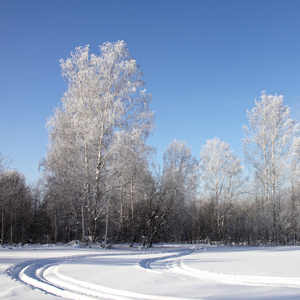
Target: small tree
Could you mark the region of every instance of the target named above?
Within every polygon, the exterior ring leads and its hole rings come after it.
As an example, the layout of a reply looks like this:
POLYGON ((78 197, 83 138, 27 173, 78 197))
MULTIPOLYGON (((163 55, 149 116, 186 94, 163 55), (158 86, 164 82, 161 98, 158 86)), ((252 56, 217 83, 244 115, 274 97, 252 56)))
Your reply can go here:
POLYGON ((290 168, 291 168, 290 180, 291 184, 290 201, 288 218, 290 227, 289 230, 290 236, 294 244, 297 242, 300 236, 300 224, 299 220, 300 216, 300 137, 295 137, 293 143, 291 153, 291 164, 290 168))
POLYGON ((1 234, 2 242, 5 240, 11 244, 13 243, 17 243, 26 241, 29 235, 32 211, 30 190, 26 184, 25 177, 24 175, 15 170, 8 170, 3 173, 0 182, 1 190, 0 197, 2 203, 1 222, 1 234))
POLYGON ((2 177, 5 171, 9 168, 11 164, 11 160, 6 156, 1 153, 0 154, 0 195, 1 215, 1 242, 3 245, 4 237, 4 225, 5 227, 4 220, 6 204, 7 199, 6 198, 6 188, 3 183, 2 181, 2 177))
POLYGON ((190 239, 191 237, 190 232, 191 218, 189 218, 189 207, 195 202, 197 195, 197 161, 193 155, 191 149, 185 141, 174 140, 170 143, 165 152, 163 158, 162 190, 162 194, 168 207, 170 207, 167 217, 167 222, 168 228, 167 230, 168 236, 165 237, 176 242, 190 239))
POLYGON ((238 196, 245 181, 242 174, 243 167, 241 165, 241 161, 232 151, 229 144, 217 138, 208 140, 201 150, 199 168, 202 193, 205 199, 211 202, 211 214, 214 215, 212 224, 216 224, 217 228, 211 231, 215 233, 212 236, 218 240, 222 239, 226 239, 226 226, 230 218, 230 212, 233 202, 238 196))

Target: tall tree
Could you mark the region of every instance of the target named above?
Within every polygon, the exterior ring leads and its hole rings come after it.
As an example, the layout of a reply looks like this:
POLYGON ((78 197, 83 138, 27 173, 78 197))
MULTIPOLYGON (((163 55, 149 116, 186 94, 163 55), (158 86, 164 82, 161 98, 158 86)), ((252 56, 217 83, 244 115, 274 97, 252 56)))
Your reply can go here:
POLYGON ((111 178, 116 175, 111 165, 116 151, 120 149, 118 139, 121 132, 125 132, 127 136, 139 133, 141 139, 145 140, 152 129, 153 123, 153 114, 149 108, 151 97, 146 91, 142 79, 142 73, 136 61, 130 57, 126 44, 122 40, 114 43, 106 43, 100 46, 100 55, 89 54, 89 46, 78 47, 66 61, 61 60, 61 66, 63 74, 67 79, 69 84, 68 90, 62 99, 62 107, 57 108, 48 122, 50 144, 45 165, 46 169, 52 177, 59 177, 57 181, 63 185, 67 184, 73 186, 74 193, 71 197, 76 197, 80 203, 82 234, 94 236, 97 234, 99 220, 105 212, 107 195, 111 193, 115 181, 111 178))
POLYGON ((288 106, 283 105, 283 95, 268 95, 262 91, 261 101, 255 101, 255 106, 251 111, 247 111, 249 125, 243 127, 244 133, 243 144, 246 162, 254 168, 255 172, 255 177, 262 190, 262 195, 261 199, 263 214, 265 216, 264 225, 264 241, 266 242, 268 231, 270 239, 276 241, 278 238, 278 214, 280 210, 280 191, 287 183, 289 171, 288 167, 291 156, 291 148, 293 140, 299 129, 299 125, 290 118, 290 110, 288 106), (267 217, 267 211, 272 211, 272 215, 267 217), (271 224, 271 227, 266 225, 271 224))

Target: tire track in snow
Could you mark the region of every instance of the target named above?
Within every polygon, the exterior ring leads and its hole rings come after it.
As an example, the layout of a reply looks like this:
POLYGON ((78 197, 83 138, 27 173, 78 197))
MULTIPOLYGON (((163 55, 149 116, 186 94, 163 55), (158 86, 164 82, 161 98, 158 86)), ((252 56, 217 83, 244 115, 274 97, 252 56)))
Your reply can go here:
MULTIPOLYGON (((101 299, 124 300, 136 299, 153 300, 162 299, 160 300, 182 299, 178 298, 155 295, 155 296, 131 292, 109 288, 69 277, 62 274, 58 271, 59 265, 68 262, 80 260, 87 258, 109 256, 139 255, 148 254, 162 254, 171 253, 168 251, 166 252, 146 252, 138 253, 132 252, 120 253, 92 254, 54 258, 41 259, 37 260, 26 261, 17 265, 12 266, 5 271, 6 275, 17 281, 26 285, 33 289, 38 289, 46 293, 55 296, 71 299, 85 300, 86 299, 101 299)), ((186 251, 177 253, 180 250, 175 250, 176 254, 143 260, 139 263, 146 268, 150 268, 150 264, 155 261, 162 260, 173 257, 175 258, 192 252, 186 251)))
POLYGON ((278 286, 285 287, 300 288, 300 278, 296 277, 279 277, 269 276, 247 275, 240 275, 220 273, 205 271, 193 268, 186 266, 182 261, 177 264, 178 265, 174 264, 171 268, 172 272, 183 275, 203 280, 208 280, 215 281, 227 284, 247 285, 258 286, 278 286))
MULTIPOLYGON (((206 280, 219 282, 231 285, 241 285, 264 286, 276 286, 285 287, 300 288, 300 277, 283 277, 251 275, 239 275, 222 273, 218 273, 192 268, 185 265, 183 261, 183 257, 190 254, 194 252, 191 248, 190 250, 186 250, 176 255, 158 258, 144 260, 139 264, 147 269, 164 271, 165 272, 175 276, 185 276, 185 278, 192 277, 201 280, 206 280), (177 258, 182 257, 179 259, 177 258)), ((197 249, 203 251, 203 248, 197 249)))
POLYGON ((46 293, 56 296, 71 299, 112 299, 117 300, 142 299, 146 300, 159 299, 178 299, 183 298, 169 297, 155 295, 155 296, 110 288, 79 280, 66 276, 59 272, 59 266, 64 263, 81 260, 88 258, 110 256, 145 255, 156 255, 146 259, 141 259, 138 265, 146 270, 162 272, 174 276, 182 278, 187 280, 192 277, 201 280, 206 280, 219 282, 231 285, 235 284, 261 286, 278 286, 300 288, 300 278, 292 277, 282 277, 260 276, 225 274, 211 272, 193 268, 186 266, 183 261, 185 256, 192 254, 196 250, 203 251, 203 248, 190 247, 183 249, 182 248, 170 251, 155 252, 126 252, 98 254, 90 254, 55 258, 51 258, 28 261, 12 266, 6 270, 5 274, 17 281, 25 284, 33 289, 38 289, 46 293))
MULTIPOLYGON (((71 256, 56 258, 51 258, 35 260, 26 261, 22 263, 12 266, 6 270, 5 274, 15 280, 28 286, 32 289, 38 289, 46 293, 51 295, 73 299, 84 299, 84 297, 76 298, 70 297, 71 293, 65 289, 61 287, 53 285, 45 279, 43 275, 46 270, 50 267, 54 265, 58 265, 62 263, 67 262, 83 259, 89 257, 95 256, 95 254, 91 254, 87 255, 83 255, 71 256)), ((82 294, 79 296, 83 296, 82 294)))
POLYGON ((169 264, 167 261, 170 259, 173 260, 175 259, 176 260, 180 257, 182 257, 190 254, 194 252, 195 248, 193 247, 183 250, 181 249, 179 250, 175 250, 167 252, 168 253, 176 253, 170 255, 153 258, 145 259, 141 261, 140 262, 139 264, 142 268, 154 270, 153 269, 165 269, 166 265, 170 265, 169 264), (161 262, 154 268, 151 265, 158 262, 161 262))

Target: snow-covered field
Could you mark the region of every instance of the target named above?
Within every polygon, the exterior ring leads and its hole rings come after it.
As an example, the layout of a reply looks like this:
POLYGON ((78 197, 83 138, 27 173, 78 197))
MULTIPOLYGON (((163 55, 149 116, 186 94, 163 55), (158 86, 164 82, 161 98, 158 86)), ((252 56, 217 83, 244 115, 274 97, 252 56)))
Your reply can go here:
POLYGON ((129 248, 125 245, 115 246, 111 249, 104 250, 98 247, 86 248, 76 248, 60 245, 32 245, 32 246, 0 248, 0 299, 57 299, 57 295, 65 299, 300 299, 300 247, 265 247, 261 248, 241 247, 218 247, 203 245, 156 245, 150 249, 129 248))

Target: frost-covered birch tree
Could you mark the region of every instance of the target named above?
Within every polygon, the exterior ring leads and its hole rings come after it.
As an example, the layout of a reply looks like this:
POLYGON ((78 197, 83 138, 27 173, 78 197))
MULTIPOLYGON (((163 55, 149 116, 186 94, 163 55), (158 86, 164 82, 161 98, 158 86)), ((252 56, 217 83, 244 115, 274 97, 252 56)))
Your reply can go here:
POLYGON ((49 176, 56 179, 62 185, 70 186, 73 191, 71 197, 80 203, 82 231, 83 235, 96 236, 99 220, 105 212, 107 203, 106 197, 110 194, 114 183, 113 177, 117 175, 111 165, 116 151, 120 149, 116 137, 120 137, 120 132, 125 132, 127 136, 139 132, 141 139, 145 140, 153 128, 153 114, 149 106, 152 97, 146 92, 142 78, 142 73, 136 61, 131 57, 124 41, 119 41, 114 43, 107 42, 100 46, 100 56, 90 54, 89 46, 76 48, 68 59, 60 61, 63 76, 68 80, 68 89, 62 99, 61 106, 56 109, 47 124, 49 131, 49 138, 50 142, 47 154, 47 158, 44 164, 49 176))
POLYGON ((278 215, 280 211, 280 191, 287 183, 289 178, 292 143, 299 130, 299 125, 290 118, 290 108, 283 104, 283 95, 268 95, 263 91, 260 100, 255 102, 255 106, 251 111, 247 111, 248 125, 243 127, 244 135, 243 144, 246 161, 255 170, 255 178, 261 189, 261 202, 264 218, 263 238, 266 243, 267 236, 275 242, 278 238, 278 215), (270 216, 267 216, 267 210, 272 212, 270 216))
POLYGON ((299 185, 300 183, 300 137, 295 137, 293 141, 291 152, 291 157, 292 155, 291 162, 291 177, 292 185, 299 185))
POLYGON ((226 239, 226 226, 230 217, 230 209, 240 192, 245 180, 242 173, 243 168, 241 164, 241 160, 237 157, 231 149, 229 144, 217 138, 207 140, 206 145, 203 146, 200 155, 200 160, 199 167, 201 186, 201 192, 204 199, 206 199, 212 208, 210 218, 212 218, 211 225, 216 224, 217 225, 216 229, 213 229, 211 235, 219 240, 226 239))
POLYGON ((300 177, 300 137, 295 137, 293 141, 291 152, 290 180, 291 184, 290 193, 290 199, 288 207, 285 209, 289 211, 287 218, 288 220, 288 236, 284 238, 288 241, 288 238, 292 239, 294 244, 299 240, 300 236, 300 177))
POLYGON ((121 131, 116 137, 116 142, 119 146, 119 150, 115 152, 111 167, 115 175, 112 179, 116 181, 114 184, 115 188, 108 199, 107 211, 106 241, 108 234, 111 234, 115 229, 115 234, 111 235, 118 235, 124 241, 128 241, 133 243, 140 239, 142 235, 141 230, 141 224, 140 207, 145 204, 145 196, 147 193, 146 189, 148 188, 147 183, 151 174, 149 168, 149 157, 153 150, 151 147, 147 146, 141 136, 141 132, 137 131, 135 133, 127 134, 121 131))
POLYGON ((190 225, 189 208, 196 199, 197 195, 197 161, 193 155, 191 149, 185 141, 173 140, 169 145, 166 150, 163 157, 162 194, 167 212, 168 238, 176 242, 189 239, 190 225))

